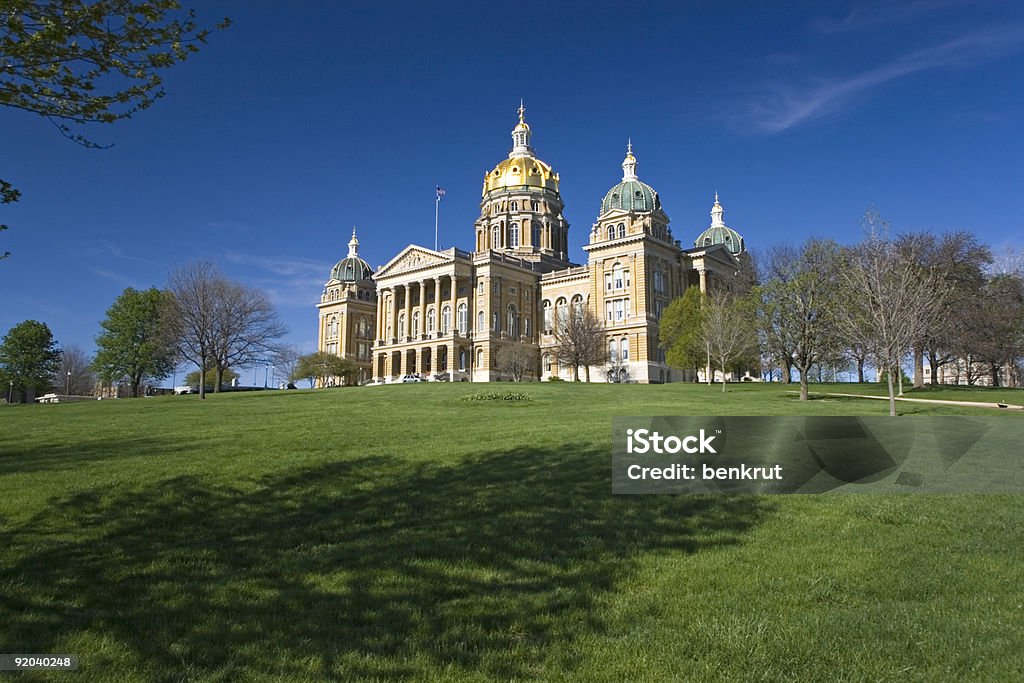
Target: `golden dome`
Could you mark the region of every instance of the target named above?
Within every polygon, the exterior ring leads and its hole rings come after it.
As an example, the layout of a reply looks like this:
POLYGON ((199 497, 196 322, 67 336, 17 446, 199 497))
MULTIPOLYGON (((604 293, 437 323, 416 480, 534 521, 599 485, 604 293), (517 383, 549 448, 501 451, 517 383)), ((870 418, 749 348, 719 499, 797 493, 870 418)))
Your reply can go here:
POLYGON ((559 175, 545 162, 530 156, 518 156, 502 160, 496 165, 494 169, 485 175, 482 194, 486 195, 493 190, 522 188, 526 186, 559 191, 559 175))

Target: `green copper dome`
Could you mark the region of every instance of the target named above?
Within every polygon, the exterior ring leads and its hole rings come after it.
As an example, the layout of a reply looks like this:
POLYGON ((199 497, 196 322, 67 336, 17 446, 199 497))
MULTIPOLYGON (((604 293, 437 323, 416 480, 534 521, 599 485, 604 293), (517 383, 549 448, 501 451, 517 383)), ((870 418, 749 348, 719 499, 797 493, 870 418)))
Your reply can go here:
POLYGON ((624 180, 610 189, 606 194, 601 204, 600 214, 616 209, 634 212, 649 212, 661 208, 660 200, 657 193, 653 188, 639 180, 624 180))
POLYGON ((632 212, 650 212, 661 208, 660 199, 653 188, 640 180, 636 174, 637 161, 632 152, 631 140, 627 147, 627 154, 622 164, 623 172, 622 182, 611 188, 606 194, 601 204, 600 216, 611 210, 622 210, 632 212))
POLYGON ((724 209, 719 201, 718 195, 716 191, 715 200, 711 212, 712 221, 711 226, 701 233, 694 243, 696 248, 705 248, 719 244, 725 245, 733 255, 738 255, 745 251, 744 241, 741 235, 733 229, 724 224, 724 209))
POLYGON ((333 268, 331 272, 331 279, 348 282, 353 282, 369 278, 372 274, 372 270, 369 264, 364 260, 356 256, 348 256, 337 263, 333 268))
POLYGON ((705 230, 697 239, 694 244, 699 248, 704 248, 719 244, 724 244, 735 256, 744 251, 744 241, 742 236, 736 231, 726 226, 712 226, 705 230))
POLYGON ((358 247, 359 243, 353 227, 352 237, 348 244, 349 250, 347 256, 338 262, 331 271, 331 279, 346 282, 354 282, 370 278, 373 272, 369 264, 358 256, 358 247))

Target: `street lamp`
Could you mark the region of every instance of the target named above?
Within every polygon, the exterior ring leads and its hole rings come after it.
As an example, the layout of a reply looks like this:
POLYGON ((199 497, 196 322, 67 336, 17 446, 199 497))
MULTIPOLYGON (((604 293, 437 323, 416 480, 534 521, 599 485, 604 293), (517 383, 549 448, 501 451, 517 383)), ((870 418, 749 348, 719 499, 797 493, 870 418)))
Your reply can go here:
POLYGON ((13 380, 9 380, 9 387, 8 404, 12 403, 13 393, 13 380))
POLYGON ((67 372, 66 388, 65 397, 69 396, 69 393, 71 372, 69 369, 67 372))

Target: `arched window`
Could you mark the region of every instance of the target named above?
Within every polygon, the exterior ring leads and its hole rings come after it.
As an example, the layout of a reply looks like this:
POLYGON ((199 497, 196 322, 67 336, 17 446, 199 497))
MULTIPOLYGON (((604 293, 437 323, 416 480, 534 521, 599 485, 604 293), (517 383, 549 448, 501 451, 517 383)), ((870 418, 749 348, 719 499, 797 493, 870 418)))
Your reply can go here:
POLYGON ((476 357, 476 368, 483 368, 484 364, 484 353, 482 348, 477 350, 476 357))
POLYGON ((333 338, 338 336, 339 325, 338 321, 337 316, 333 316, 330 320, 328 327, 328 336, 333 338))
POLYGON ((465 335, 467 331, 468 321, 468 315, 467 306, 465 302, 458 304, 457 315, 458 327, 459 333, 465 335))
POLYGON ((629 361, 629 342, 627 337, 623 337, 620 344, 620 348, 621 360, 625 361, 629 361))
POLYGON ((430 308, 427 313, 427 334, 433 334, 435 329, 436 316, 435 315, 435 308, 430 308))
POLYGON ((517 310, 514 304, 509 304, 507 310, 507 329, 509 334, 514 338, 519 336, 517 310))
POLYGON ((531 222, 531 242, 532 246, 536 247, 540 247, 540 227, 539 223, 535 222, 531 222))
POLYGON ((584 305, 582 296, 577 294, 572 298, 572 304, 574 312, 577 316, 581 316, 583 313, 584 305))
POLYGON ((515 222, 510 224, 510 237, 509 244, 511 247, 515 247, 519 246, 519 239, 520 235, 519 228, 519 223, 515 222))
POLYGON ((492 329, 497 332, 501 331, 500 330, 500 317, 498 311, 492 311, 492 329))
POLYGON ((485 319, 484 310, 479 310, 477 316, 477 330, 481 331, 485 331, 485 319))
POLYGON ((499 228, 497 225, 492 228, 491 247, 493 249, 497 249, 500 243, 499 240, 500 239, 499 228))
POLYGON ((441 317, 441 334, 447 334, 451 327, 451 307, 446 305, 442 310, 441 317))
POLYGON ((465 350, 460 350, 459 355, 459 370, 466 370, 466 365, 467 355, 465 350))
POLYGON ((568 305, 565 298, 559 298, 556 302, 556 324, 561 324, 561 321, 567 320, 568 312, 568 305))
POLYGON ((626 236, 626 229, 624 223, 620 223, 618 226, 618 237, 623 238, 626 236))
POLYGON ((543 332, 547 334, 551 333, 553 329, 552 310, 552 306, 550 300, 544 300, 542 304, 543 316, 543 332))
POLYGON ((408 333, 406 325, 406 317, 404 312, 399 314, 398 325, 398 336, 402 337, 407 336, 408 333))
POLYGON ((419 311, 414 311, 412 315, 412 336, 420 336, 420 318, 419 311))
POLYGON ((510 210, 514 212, 519 210, 518 209, 518 202, 513 200, 510 204, 510 210))
POLYGON ((525 337, 530 337, 531 333, 530 322, 530 318, 527 317, 523 319, 524 333, 525 337))
POLYGON ((615 237, 615 228, 613 225, 609 225, 607 229, 607 238, 610 239, 614 239, 615 237))
POLYGON ((542 360, 542 366, 545 373, 550 373, 552 369, 552 356, 548 353, 544 353, 542 360))
POLYGON ((618 347, 617 342, 614 338, 609 341, 609 347, 608 351, 610 360, 614 361, 618 360, 618 347))

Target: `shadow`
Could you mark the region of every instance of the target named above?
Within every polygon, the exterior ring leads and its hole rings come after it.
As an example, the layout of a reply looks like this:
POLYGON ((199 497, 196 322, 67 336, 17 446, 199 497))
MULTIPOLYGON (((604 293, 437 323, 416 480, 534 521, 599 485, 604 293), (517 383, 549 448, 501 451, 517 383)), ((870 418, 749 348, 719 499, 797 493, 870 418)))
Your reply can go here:
POLYGON ((73 472, 82 466, 109 460, 124 460, 133 453, 140 457, 156 457, 162 454, 181 454, 182 444, 165 438, 94 438, 86 441, 76 437, 62 441, 47 441, 20 439, 8 442, 0 439, 0 475, 37 472, 73 472))
POLYGON ((558 450, 522 449, 484 454, 454 465, 416 464, 394 457, 368 456, 229 487, 183 476, 136 491, 96 490, 56 502, 30 522, 0 534, 6 557, 0 560, 0 652, 55 651, 68 642, 116 642, 117 647, 81 652, 80 677, 102 676, 116 665, 150 680, 278 678, 336 680, 456 676, 510 678, 541 676, 548 666, 572 670, 574 641, 605 629, 600 607, 621 582, 637 571, 641 556, 735 544, 772 509, 766 499, 750 496, 612 496, 610 459, 605 452, 571 445, 558 450))

